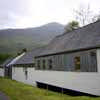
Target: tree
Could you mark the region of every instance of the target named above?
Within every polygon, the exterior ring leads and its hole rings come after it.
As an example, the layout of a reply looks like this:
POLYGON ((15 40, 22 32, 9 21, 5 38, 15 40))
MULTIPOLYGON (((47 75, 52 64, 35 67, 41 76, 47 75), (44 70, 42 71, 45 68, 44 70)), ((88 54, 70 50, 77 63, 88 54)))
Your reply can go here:
POLYGON ((4 61, 12 56, 13 55, 7 54, 0 54, 0 64, 4 62, 4 61))
POLYGON ((24 48, 23 47, 22 52, 27 52, 27 50, 28 49, 24 48))
POLYGON ((17 52, 17 55, 21 55, 22 53, 27 52, 27 49, 25 48, 24 47, 21 51, 17 52))
POLYGON ((98 21, 100 20, 100 14, 97 15, 92 18, 92 20, 93 22, 98 21))
POLYGON ((79 23, 76 21, 72 21, 68 23, 65 27, 65 32, 69 32, 73 30, 78 28, 79 27, 79 23))
MULTIPOLYGON (((79 10, 74 10, 76 18, 76 20, 81 24, 79 25, 83 26, 96 21, 98 20, 98 17, 99 15, 93 13, 93 12, 90 8, 89 4, 87 5, 79 5, 81 6, 77 9, 79 10)), ((100 17, 99 16, 99 18, 100 18, 100 17)))

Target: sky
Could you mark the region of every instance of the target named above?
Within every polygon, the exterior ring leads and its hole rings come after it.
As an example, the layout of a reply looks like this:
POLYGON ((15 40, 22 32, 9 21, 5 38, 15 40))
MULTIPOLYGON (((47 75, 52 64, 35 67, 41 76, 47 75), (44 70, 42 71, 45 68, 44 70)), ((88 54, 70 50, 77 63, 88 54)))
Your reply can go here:
POLYGON ((53 22, 57 22, 65 25, 66 24, 70 21, 74 20, 75 18, 74 10, 76 10, 78 9, 80 5, 86 5, 86 7, 89 3, 91 9, 94 13, 98 13, 100 10, 100 0, 0 0, 0 29, 9 28, 21 28, 34 27, 41 26, 41 25, 53 22))

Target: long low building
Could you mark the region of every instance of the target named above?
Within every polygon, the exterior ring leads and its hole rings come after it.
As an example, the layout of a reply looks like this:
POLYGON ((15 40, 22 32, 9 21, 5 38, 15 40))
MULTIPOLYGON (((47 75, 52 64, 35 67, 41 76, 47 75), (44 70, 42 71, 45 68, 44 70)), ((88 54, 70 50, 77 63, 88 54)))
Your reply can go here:
POLYGON ((89 24, 89 25, 76 29, 75 30, 56 37, 55 39, 51 41, 45 49, 45 50, 35 57, 36 63, 36 68, 35 68, 38 74, 37 76, 41 76, 36 79, 36 80, 39 85, 44 84, 48 84, 52 86, 60 87, 62 88, 76 91, 100 96, 100 21, 97 21, 97 22, 89 24))
POLYGON ((27 53, 22 54, 14 59, 12 59, 14 60, 7 65, 12 66, 7 68, 12 68, 12 79, 26 83, 37 86, 42 87, 48 88, 52 88, 53 86, 53 89, 58 87, 59 88, 64 92, 66 90, 72 90, 77 92, 86 93, 88 94, 100 96, 100 49, 100 21, 97 21, 97 22, 89 24, 89 25, 76 29, 70 32, 68 32, 54 38, 46 47, 42 48, 34 49, 33 52, 27 53))

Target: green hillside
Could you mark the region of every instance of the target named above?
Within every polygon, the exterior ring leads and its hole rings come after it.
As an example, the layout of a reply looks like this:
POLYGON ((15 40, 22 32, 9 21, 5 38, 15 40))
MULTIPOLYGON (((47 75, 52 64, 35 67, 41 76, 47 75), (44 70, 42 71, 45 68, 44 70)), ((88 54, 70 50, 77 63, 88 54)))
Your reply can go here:
POLYGON ((51 40, 56 36, 63 33, 64 27, 63 25, 56 23, 51 23, 38 27, 34 28, 20 29, 10 29, 0 30, 0 53, 15 53, 19 51, 24 48, 28 48, 26 49, 31 50, 37 47, 43 46, 49 43, 50 41, 51 40))

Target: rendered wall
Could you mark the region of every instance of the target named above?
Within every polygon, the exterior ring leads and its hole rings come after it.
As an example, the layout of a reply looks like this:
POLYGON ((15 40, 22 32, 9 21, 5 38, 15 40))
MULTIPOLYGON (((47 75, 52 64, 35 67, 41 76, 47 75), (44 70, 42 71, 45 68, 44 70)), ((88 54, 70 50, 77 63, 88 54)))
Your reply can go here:
POLYGON ((2 68, 0 68, 0 76, 2 76, 3 78, 4 74, 4 69, 2 68))
POLYGON ((25 75, 23 71, 23 68, 20 68, 17 67, 13 68, 13 74, 12 79, 23 82, 29 84, 34 85, 35 87, 36 83, 35 83, 36 81, 49 84, 56 86, 62 87, 65 88, 79 91, 88 93, 96 95, 100 95, 100 73, 94 72, 71 72, 55 71, 44 71, 34 70, 34 68, 28 68, 28 78, 29 79, 25 80, 25 75))
POLYGON ((12 79, 26 83, 31 84, 29 85, 34 85, 35 87, 36 83, 35 82, 36 78, 36 74, 34 73, 36 73, 34 69, 35 68, 29 67, 31 68, 27 68, 28 73, 27 74, 27 80, 25 74, 24 67, 13 67, 12 70, 12 79))

